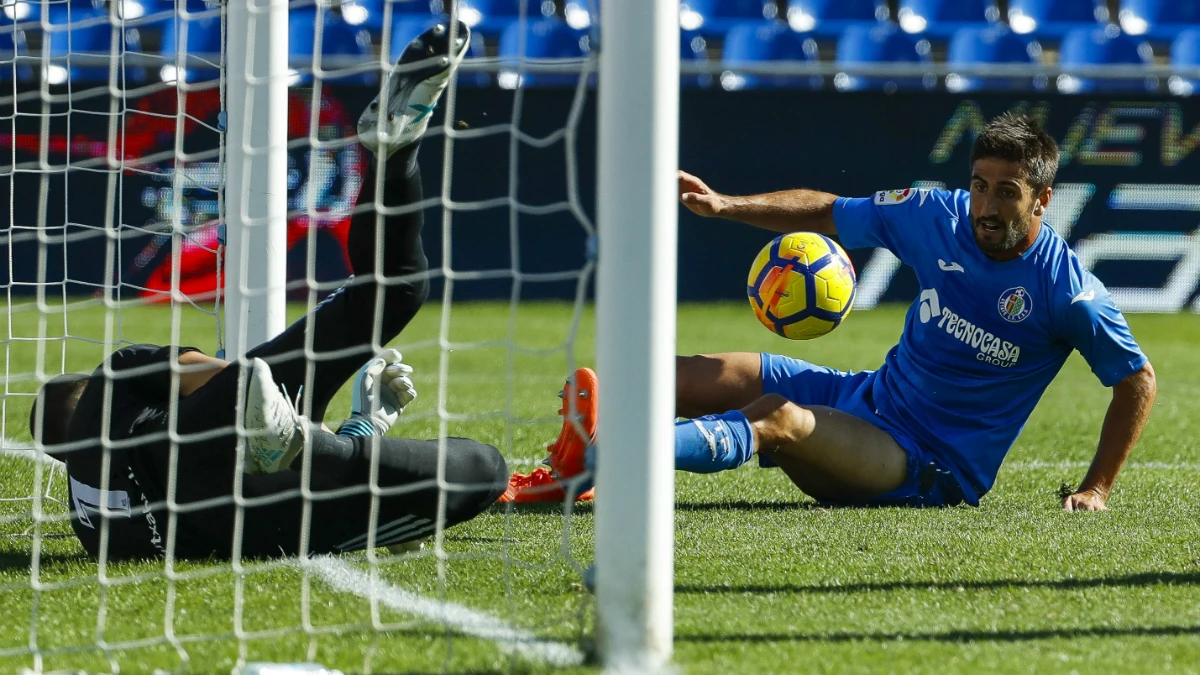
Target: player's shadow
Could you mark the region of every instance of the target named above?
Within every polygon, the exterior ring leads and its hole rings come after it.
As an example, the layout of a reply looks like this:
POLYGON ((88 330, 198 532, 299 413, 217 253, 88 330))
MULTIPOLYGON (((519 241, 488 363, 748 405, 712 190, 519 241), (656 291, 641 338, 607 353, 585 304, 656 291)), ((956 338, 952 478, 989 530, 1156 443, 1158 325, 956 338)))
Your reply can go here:
MULTIPOLYGON (((795 510, 802 511, 823 511, 841 509, 877 508, 875 505, 860 505, 825 503, 811 500, 797 501, 762 501, 733 500, 713 502, 678 502, 675 506, 676 512, 739 511, 751 512, 756 511, 771 511, 775 512, 795 510)), ((513 514, 562 514, 564 510, 562 503, 531 503, 497 504, 491 507, 493 511, 504 511, 511 509, 513 514)), ((577 514, 591 514, 593 510, 593 502, 577 502, 572 511, 577 514)))
MULTIPOLYGON (((564 505, 560 502, 540 503, 533 502, 529 503, 498 503, 489 508, 494 513, 506 513, 510 512, 515 515, 565 515, 564 505)), ((593 515, 594 508, 592 502, 578 502, 573 505, 571 512, 576 515, 593 515)))
POLYGON ((1171 586, 1185 586, 1200 585, 1200 572, 1148 572, 1122 576, 1041 580, 1004 579, 973 581, 900 581, 830 585, 768 584, 694 585, 677 585, 674 591, 678 594, 774 594, 782 593, 843 595, 847 594, 909 590, 921 590, 959 592, 970 590, 1013 589, 1034 589, 1069 590, 1108 587, 1128 588, 1160 585, 1171 586))
POLYGON ((709 502, 680 502, 675 505, 676 511, 689 512, 724 511, 778 511, 801 510, 817 510, 831 508, 813 501, 759 501, 733 500, 731 501, 709 502))
POLYGON ((748 633, 691 634, 675 635, 676 642, 713 643, 775 643, 779 642, 842 643, 870 641, 918 641, 952 643, 1002 642, 1019 642, 1052 639, 1070 639, 1090 637, 1162 637, 1200 635, 1200 625, 1181 625, 1150 627, 1141 626, 1121 627, 1102 626, 1055 629, 1005 630, 954 630, 942 632, 842 632, 822 634, 818 633, 748 633))
MULTIPOLYGON (((31 563, 31 555, 27 552, 0 552, 0 572, 24 569, 29 570, 31 563)), ((83 554, 52 554, 43 552, 39 557, 39 567, 52 567, 77 563, 83 558, 83 554)))

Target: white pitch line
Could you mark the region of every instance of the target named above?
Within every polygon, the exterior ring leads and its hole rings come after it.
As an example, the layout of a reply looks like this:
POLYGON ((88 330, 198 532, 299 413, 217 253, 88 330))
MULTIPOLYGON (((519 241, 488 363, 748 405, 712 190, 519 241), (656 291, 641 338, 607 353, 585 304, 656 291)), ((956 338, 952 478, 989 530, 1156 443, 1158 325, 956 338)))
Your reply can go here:
POLYGON ((50 466, 64 466, 64 463, 56 459, 45 453, 37 454, 33 445, 7 438, 2 438, 0 441, 0 457, 12 457, 26 460, 31 462, 40 460, 50 466))
POLYGON ((542 640, 529 631, 509 625, 499 618, 456 603, 439 601, 400 588, 383 581, 373 582, 368 574, 333 556, 318 556, 307 560, 300 560, 297 564, 311 571, 333 588, 368 599, 372 597, 391 609, 418 616, 447 626, 463 634, 495 642, 503 653, 516 655, 531 660, 545 662, 557 667, 577 666, 583 663, 584 655, 578 649, 562 643, 542 640))

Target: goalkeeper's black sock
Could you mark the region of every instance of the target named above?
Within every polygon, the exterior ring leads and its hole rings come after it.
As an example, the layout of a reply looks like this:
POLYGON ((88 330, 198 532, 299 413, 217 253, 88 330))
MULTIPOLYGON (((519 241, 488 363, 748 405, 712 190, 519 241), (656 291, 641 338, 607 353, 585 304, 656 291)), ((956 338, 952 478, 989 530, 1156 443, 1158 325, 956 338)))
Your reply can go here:
MULTIPOLYGON (((313 472, 336 477, 340 479, 357 472, 362 456, 361 446, 353 442, 351 437, 337 435, 313 429, 310 433, 308 452, 311 458, 313 472)), ((301 452, 293 461, 289 468, 296 471, 301 471, 305 455, 301 452)))
MULTIPOLYGON (((410 482, 418 477, 432 478, 436 476, 437 443, 433 442, 432 463, 414 467, 412 463, 418 459, 413 453, 403 451, 407 445, 420 445, 419 442, 375 436, 343 436, 320 431, 310 432, 309 447, 313 472, 328 476, 345 485, 365 484, 370 478, 371 459, 376 453, 376 442, 379 447, 379 485, 392 485, 410 482)), ((290 468, 297 471, 302 470, 303 460, 302 454, 294 460, 290 468)))
MULTIPOLYGON (((309 446, 313 472, 332 477, 337 481, 347 485, 366 483, 369 479, 372 457, 375 453, 375 443, 380 445, 379 485, 392 485, 401 480, 411 480, 411 458, 402 456, 408 453, 396 452, 408 441, 375 436, 349 436, 316 431, 310 433, 309 446), (390 453, 384 446, 392 449, 390 453)), ((294 460, 290 468, 297 471, 301 470, 303 463, 303 455, 294 460)))

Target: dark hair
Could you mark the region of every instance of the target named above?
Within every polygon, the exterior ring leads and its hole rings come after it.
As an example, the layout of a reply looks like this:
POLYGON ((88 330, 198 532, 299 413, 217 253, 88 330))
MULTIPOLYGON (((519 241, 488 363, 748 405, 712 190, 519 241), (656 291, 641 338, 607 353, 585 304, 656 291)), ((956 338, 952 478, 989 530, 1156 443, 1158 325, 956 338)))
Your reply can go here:
POLYGON ((39 441, 46 447, 66 442, 68 429, 75 409, 90 379, 87 375, 73 374, 66 374, 55 377, 42 385, 30 413, 29 428, 35 442, 39 441), (39 431, 37 423, 39 406, 42 410, 42 423, 39 431))
POLYGON ((975 141, 971 156, 971 164, 982 158, 994 158, 1020 164, 1026 182, 1037 192, 1052 185, 1058 168, 1059 151, 1055 142, 1032 117, 1007 112, 990 121, 984 130, 975 141))

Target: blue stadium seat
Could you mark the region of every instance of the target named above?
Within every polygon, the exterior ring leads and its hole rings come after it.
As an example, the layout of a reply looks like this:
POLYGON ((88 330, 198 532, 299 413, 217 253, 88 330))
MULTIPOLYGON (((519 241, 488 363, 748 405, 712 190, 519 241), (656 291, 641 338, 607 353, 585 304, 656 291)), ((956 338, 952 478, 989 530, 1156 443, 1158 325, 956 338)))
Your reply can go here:
MULTIPOLYGON (((368 35, 346 23, 339 15, 329 11, 320 12, 323 29, 320 68, 326 72, 323 83, 356 83, 369 84, 377 80, 378 73, 375 69, 362 70, 352 74, 343 72, 333 76, 327 71, 342 71, 374 60, 368 35)), ((315 49, 316 27, 319 14, 314 7, 292 8, 289 14, 289 46, 291 67, 297 74, 296 84, 310 85, 314 78, 313 72, 317 64, 315 49)))
MULTIPOLYGON (((1181 31, 1172 44, 1170 57, 1172 66, 1194 69, 1200 67, 1200 27, 1181 31)), ((1173 94, 1180 96, 1191 96, 1200 90, 1200 79, 1171 76, 1168 81, 1168 88, 1173 94)))
POLYGON ((159 75, 165 81, 176 81, 180 75, 177 70, 177 52, 183 51, 185 55, 183 79, 187 82, 209 81, 218 79, 221 54, 221 20, 219 15, 213 17, 193 19, 176 18, 163 24, 160 50, 164 63, 159 75), (180 38, 186 32, 186 47, 180 51, 180 38))
POLYGON ((1070 31, 1064 35, 1060 50, 1060 65, 1066 72, 1058 77, 1059 92, 1067 94, 1094 92, 1124 92, 1153 91, 1157 89, 1157 80, 1152 78, 1125 78, 1119 79, 1078 77, 1070 73, 1071 66, 1119 65, 1139 64, 1150 65, 1154 62, 1151 46, 1139 38, 1123 34, 1110 26, 1108 30, 1099 28, 1082 28, 1070 31))
POLYGON ((347 0, 341 4, 340 11, 345 22, 353 26, 362 26, 378 36, 383 29, 385 20, 385 6, 390 4, 394 22, 400 16, 419 18, 441 15, 445 10, 443 0, 347 0))
POLYGON ((820 62, 816 41, 810 36, 792 31, 788 25, 777 22, 745 24, 736 26, 729 31, 725 39, 723 60, 726 70, 721 77, 722 87, 727 90, 754 89, 803 88, 821 89, 824 79, 819 75, 794 76, 743 74, 737 72, 738 67, 747 63, 778 61, 797 61, 820 62))
POLYGON ((946 39, 957 33, 960 29, 968 27, 979 27, 999 21, 999 10, 994 0, 900 0, 897 16, 898 23, 905 32, 916 34, 922 34, 931 38, 946 39))
MULTIPOLYGON (((708 42, 700 32, 680 30, 681 63, 693 62, 704 63, 709 61, 708 42)), ((710 72, 696 75, 681 75, 681 86, 688 88, 705 88, 711 86, 713 78, 710 72)))
POLYGON ((889 13, 886 3, 879 0, 788 0, 787 21, 794 30, 804 33, 810 32, 821 38, 831 38, 838 37, 850 26, 865 24, 869 25, 888 20, 889 13))
POLYGON ((1200 0, 1122 0, 1118 15, 1118 21, 1123 31, 1131 35, 1145 35, 1155 40, 1170 41, 1186 29, 1200 27, 1200 0))
POLYGON ((487 37, 493 37, 504 33, 510 24, 517 23, 520 19, 522 3, 525 7, 525 16, 528 23, 555 16, 555 6, 553 0, 459 0, 458 18, 476 31, 487 37))
POLYGON ((135 25, 145 23, 156 18, 163 21, 174 15, 176 7, 174 2, 167 0, 115 0, 114 4, 117 6, 117 16, 125 21, 127 25, 135 25))
MULTIPOLYGON (((1041 61, 1042 50, 1040 44, 1029 37, 1017 35, 1004 26, 998 26, 961 28, 950 40, 947 61, 949 65, 1020 64, 1038 65, 1041 61)), ((1046 76, 1017 78, 1007 77, 981 77, 977 75, 961 75, 951 72, 946 79, 946 90, 956 93, 984 90, 1002 91, 1044 89, 1047 83, 1046 76)))
MULTIPOLYGON (((117 7, 117 15, 126 21, 126 25, 140 25, 150 23, 158 24, 166 22, 176 16, 177 6, 175 0, 113 0, 117 7)), ((184 6, 186 14, 202 14, 206 17, 220 15, 220 0, 187 0, 184 6)))
MULTIPOLYGON (((928 42, 907 34, 890 24, 875 25, 857 25, 848 27, 837 42, 836 63, 848 65, 882 63, 902 63, 931 64, 930 47, 928 42)), ((930 75, 911 77, 860 76, 842 72, 835 75, 834 82, 836 88, 843 91, 855 91, 871 89, 882 89, 890 91, 898 89, 930 89, 936 85, 936 77, 930 75)))
POLYGON ((33 70, 29 56, 24 31, 14 30, 4 34, 0 34, 0 81, 10 81, 14 79, 21 81, 29 81, 33 79, 33 70))
POLYGON ((548 86, 571 87, 578 83, 578 75, 566 73, 517 73, 517 61, 523 59, 557 59, 586 57, 590 50, 588 32, 571 28, 559 19, 546 18, 538 21, 511 24, 504 30, 499 43, 499 57, 505 68, 498 78, 500 87, 510 89, 519 87, 548 86), (523 31, 524 51, 520 51, 523 31))
MULTIPOLYGON (((113 55, 112 35, 113 30, 107 9, 84 6, 56 6, 51 8, 48 19, 51 27, 43 37, 43 48, 48 49, 50 60, 46 77, 50 84, 63 84, 68 78, 74 82, 107 82, 109 78, 108 58, 113 55)), ((139 31, 133 27, 117 32, 124 37, 123 49, 117 48, 118 53, 141 53, 139 31)), ((123 65, 123 72, 118 73, 118 83, 125 82, 132 83, 144 81, 146 76, 145 67, 138 65, 123 65)))
MULTIPOLYGON (((393 15, 389 51, 389 63, 396 63, 405 47, 415 38, 438 22, 448 22, 449 18, 445 16, 434 16, 426 17, 410 15, 393 15)), ((458 85, 479 86, 487 86, 490 82, 490 76, 485 72, 469 73, 459 70, 458 85)), ((486 54, 482 36, 473 31, 466 58, 484 58, 486 54)))
POLYGON ((685 30, 695 30, 706 36, 714 36, 724 34, 736 25, 743 23, 761 23, 764 19, 773 20, 777 18, 777 6, 771 0, 680 0, 680 27, 685 30))
POLYGON ((1096 28, 1098 23, 1107 23, 1109 18, 1106 6, 1093 0, 1010 0, 1008 8, 1008 22, 1014 31, 1020 34, 1034 33, 1040 37, 1061 38, 1069 31, 1081 28, 1096 28))

